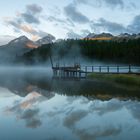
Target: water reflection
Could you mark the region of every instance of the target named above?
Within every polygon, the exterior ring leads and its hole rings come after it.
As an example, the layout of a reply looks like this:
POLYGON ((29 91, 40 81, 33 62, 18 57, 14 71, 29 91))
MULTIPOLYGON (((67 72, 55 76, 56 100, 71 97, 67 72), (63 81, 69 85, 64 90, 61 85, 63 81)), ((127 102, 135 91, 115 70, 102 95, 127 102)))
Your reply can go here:
POLYGON ((140 138, 139 129, 140 131, 140 113, 139 90, 132 89, 128 89, 124 87, 119 87, 115 85, 111 85, 110 83, 103 83, 96 81, 86 81, 84 80, 80 81, 58 80, 49 78, 36 74, 32 73, 17 74, 13 73, 7 76, 3 74, 1 75, 0 84, 0 129, 3 133, 0 132, 0 138, 4 140, 14 139, 18 139, 22 140, 26 139, 43 140, 88 140, 119 140, 127 139, 130 140, 139 140, 140 138))

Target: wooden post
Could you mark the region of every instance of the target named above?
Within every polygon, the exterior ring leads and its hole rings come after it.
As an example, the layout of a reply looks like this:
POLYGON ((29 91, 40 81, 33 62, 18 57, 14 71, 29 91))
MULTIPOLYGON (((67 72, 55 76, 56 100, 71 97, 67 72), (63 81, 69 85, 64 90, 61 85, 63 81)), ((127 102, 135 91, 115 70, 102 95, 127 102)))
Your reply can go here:
POLYGON ((117 73, 119 73, 119 66, 117 66, 117 73))
POLYGON ((79 78, 81 78, 81 72, 79 70, 79 78))
POLYGON ((101 68, 103 67, 99 66, 99 71, 101 74, 101 68))
POLYGON ((69 71, 67 71, 67 77, 69 77, 69 71))
POLYGON ((59 66, 59 78, 61 75, 61 71, 59 66))
POLYGON ((87 76, 87 65, 85 68, 86 78, 87 76))
POLYGON ((131 65, 129 65, 129 73, 131 73, 131 65))
POLYGON ((109 67, 108 65, 107 67, 107 72, 109 73, 110 72, 109 67))
POLYGON ((94 66, 92 66, 92 72, 94 72, 94 66))
POLYGON ((51 54, 50 56, 50 60, 52 68, 53 68, 53 62, 51 54))

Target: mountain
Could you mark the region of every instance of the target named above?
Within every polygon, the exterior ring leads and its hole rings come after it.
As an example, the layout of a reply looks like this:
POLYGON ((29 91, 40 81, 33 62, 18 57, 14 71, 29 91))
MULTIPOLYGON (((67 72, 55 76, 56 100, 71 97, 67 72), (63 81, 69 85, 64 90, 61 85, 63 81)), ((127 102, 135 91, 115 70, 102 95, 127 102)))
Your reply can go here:
POLYGON ((42 38, 35 42, 38 46, 40 46, 46 44, 52 43, 55 39, 55 37, 50 34, 48 34, 48 35, 42 38))
POLYGON ((115 36, 109 33, 104 33, 98 34, 90 33, 89 35, 84 38, 84 39, 95 40, 110 40, 119 41, 126 40, 126 41, 140 38, 140 34, 133 34, 123 33, 119 35, 115 36))
POLYGON ((56 42, 54 43, 59 43, 65 40, 63 39, 58 39, 54 41, 56 42))
POLYGON ((11 41, 7 44, 0 47, 0 51, 3 52, 9 52, 9 54, 14 53, 18 52, 16 53, 21 54, 25 52, 31 48, 30 45, 31 44, 35 45, 34 44, 34 42, 30 40, 25 36, 20 36, 20 37, 15 39, 11 41))
POLYGON ((7 44, 0 47, 0 63, 10 62, 14 61, 17 56, 21 56, 26 53, 30 51, 34 48, 38 48, 40 46, 44 44, 48 44, 53 42, 54 39, 55 41, 55 37, 49 34, 47 36, 43 37, 44 38, 37 40, 39 41, 34 42, 29 39, 25 36, 21 36, 11 41, 7 44))
POLYGON ((25 36, 20 36, 20 37, 15 39, 11 41, 7 44, 0 47, 0 62, 5 63, 11 62, 15 60, 16 56, 21 56, 25 53, 29 51, 33 48, 37 47, 34 43, 34 42, 30 40, 25 36))
POLYGON ((97 40, 111 40, 114 36, 112 34, 108 33, 104 33, 98 34, 90 33, 89 35, 84 38, 84 39, 97 40))

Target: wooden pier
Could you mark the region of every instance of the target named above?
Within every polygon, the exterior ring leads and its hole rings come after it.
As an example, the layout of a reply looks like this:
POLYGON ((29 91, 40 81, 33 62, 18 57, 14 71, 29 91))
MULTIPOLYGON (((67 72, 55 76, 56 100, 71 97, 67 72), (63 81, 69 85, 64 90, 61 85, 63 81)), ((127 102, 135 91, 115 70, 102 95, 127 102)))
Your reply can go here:
POLYGON ((53 71, 54 77, 69 78, 86 78, 89 73, 110 74, 140 74, 140 66, 130 66, 132 65, 126 66, 117 66, 119 65, 115 66, 81 66, 80 64, 76 64, 72 66, 61 66, 57 64, 55 67, 52 67, 53 71))
POLYGON ((69 78, 79 78, 77 77, 81 78, 83 77, 83 78, 86 76, 82 76, 82 72, 83 73, 85 72, 81 70, 81 66, 78 64, 73 65, 75 66, 62 66, 56 65, 56 67, 52 67, 53 71, 53 73, 54 77, 69 78))

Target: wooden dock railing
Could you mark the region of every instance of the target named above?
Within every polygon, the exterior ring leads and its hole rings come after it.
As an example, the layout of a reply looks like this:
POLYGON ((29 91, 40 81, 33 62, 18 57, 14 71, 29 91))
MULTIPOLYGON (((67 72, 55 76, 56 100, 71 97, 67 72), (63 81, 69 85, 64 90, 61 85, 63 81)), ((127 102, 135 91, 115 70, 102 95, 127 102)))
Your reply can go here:
POLYGON ((140 73, 140 66, 134 66, 128 65, 130 66, 81 66, 81 70, 85 71, 87 73, 94 73, 92 72, 101 73, 140 73))
POLYGON ((120 65, 114 66, 82 66, 78 64, 77 64, 73 66, 68 66, 64 65, 66 66, 55 65, 57 66, 52 68, 53 70, 54 76, 67 77, 86 77, 88 73, 94 73, 111 74, 131 74, 129 73, 134 74, 140 74, 140 66, 130 66, 132 65, 124 66, 118 66, 120 65))

